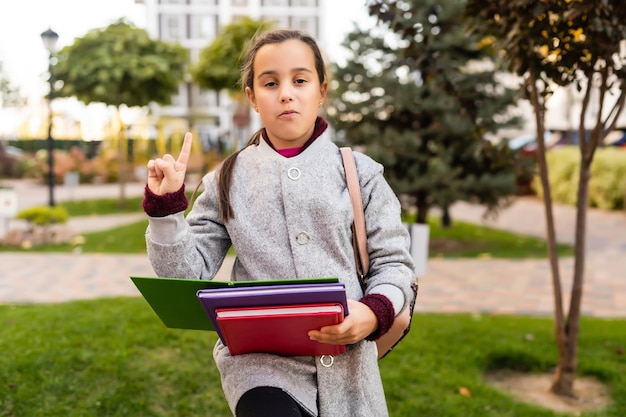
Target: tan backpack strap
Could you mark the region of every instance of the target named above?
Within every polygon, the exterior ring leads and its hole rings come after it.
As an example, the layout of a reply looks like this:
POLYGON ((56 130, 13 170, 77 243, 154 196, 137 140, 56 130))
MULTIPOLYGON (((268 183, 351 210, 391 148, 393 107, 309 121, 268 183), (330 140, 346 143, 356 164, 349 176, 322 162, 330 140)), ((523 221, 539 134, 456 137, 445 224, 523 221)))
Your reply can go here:
POLYGON ((363 287, 369 270, 369 257, 367 249, 367 243, 366 228, 358 175, 354 158, 351 147, 341 147, 340 150, 343 161, 348 189, 351 199, 354 213, 353 236, 353 243, 357 268, 357 272, 363 281, 362 283, 363 287))

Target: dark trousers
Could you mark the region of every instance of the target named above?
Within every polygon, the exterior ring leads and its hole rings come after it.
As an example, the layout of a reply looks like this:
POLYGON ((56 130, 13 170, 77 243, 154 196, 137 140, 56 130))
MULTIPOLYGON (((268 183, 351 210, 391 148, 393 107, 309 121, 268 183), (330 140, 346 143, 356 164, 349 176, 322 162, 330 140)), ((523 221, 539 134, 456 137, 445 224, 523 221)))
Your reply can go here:
POLYGON ((273 387, 257 387, 248 391, 240 398, 235 411, 236 417, 310 417, 310 415, 300 407, 298 403, 288 394, 279 388, 273 387))

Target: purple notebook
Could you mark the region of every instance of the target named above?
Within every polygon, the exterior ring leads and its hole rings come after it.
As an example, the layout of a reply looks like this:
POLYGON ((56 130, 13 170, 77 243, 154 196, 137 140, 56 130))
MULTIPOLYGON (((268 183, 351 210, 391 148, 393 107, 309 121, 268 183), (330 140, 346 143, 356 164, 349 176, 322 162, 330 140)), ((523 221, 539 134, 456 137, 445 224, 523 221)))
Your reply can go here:
POLYGON ((306 304, 331 303, 338 303, 343 306, 344 316, 348 315, 347 301, 344 283, 309 283, 307 284, 298 284, 276 285, 244 287, 233 287, 214 289, 202 289, 197 292, 196 296, 207 313, 217 333, 225 344, 224 338, 219 328, 215 313, 216 309, 227 308, 306 304))

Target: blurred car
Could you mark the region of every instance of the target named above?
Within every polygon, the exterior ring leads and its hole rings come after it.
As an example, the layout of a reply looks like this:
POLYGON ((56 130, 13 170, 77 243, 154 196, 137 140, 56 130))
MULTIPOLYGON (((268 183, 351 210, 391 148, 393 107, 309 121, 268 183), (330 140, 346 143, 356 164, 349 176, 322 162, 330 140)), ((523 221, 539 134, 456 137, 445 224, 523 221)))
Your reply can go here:
MULTIPOLYGON (((577 145, 579 142, 579 136, 577 131, 564 132, 558 131, 546 131, 544 135, 544 142, 547 150, 559 145, 577 145)), ((507 143, 510 149, 515 150, 526 156, 532 156, 536 154, 537 150, 536 134, 528 134, 508 140, 507 143)), ((607 134, 603 141, 601 146, 626 147, 626 130, 614 130, 607 134)))
POLYGON ((17 147, 9 145, 5 147, 5 152, 10 155, 16 157, 21 157, 22 153, 23 155, 23 150, 17 147))
MULTIPOLYGON (((511 139, 506 142, 511 150, 519 151, 523 155, 528 156, 532 156, 536 154, 537 150, 537 142, 535 134, 528 134, 511 139)), ((544 142, 547 150, 555 146, 561 142, 563 138, 562 132, 556 132, 546 131, 544 134, 544 142)))
POLYGON ((4 144, 0 141, 0 177, 12 177, 16 176, 19 170, 20 161, 22 157, 23 151, 19 148, 13 146, 9 146, 4 144))
POLYGON ((603 144, 607 146, 626 147, 626 131, 622 130, 614 130, 606 135, 604 139, 603 144))

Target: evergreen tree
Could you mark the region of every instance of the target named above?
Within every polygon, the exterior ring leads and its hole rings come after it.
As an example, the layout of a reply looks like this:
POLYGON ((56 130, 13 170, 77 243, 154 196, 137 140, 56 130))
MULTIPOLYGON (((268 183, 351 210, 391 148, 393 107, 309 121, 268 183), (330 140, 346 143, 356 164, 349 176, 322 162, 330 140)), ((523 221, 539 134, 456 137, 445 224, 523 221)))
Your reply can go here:
MULTIPOLYGON (((417 207, 417 223, 426 223, 429 209, 437 205, 446 213, 450 205, 459 200, 475 201, 485 205, 488 211, 495 211, 506 202, 506 198, 517 193, 516 177, 525 166, 503 145, 496 145, 484 139, 486 135, 519 122, 506 111, 515 103, 514 91, 503 86, 496 79, 498 69, 489 48, 478 34, 470 34, 464 19, 464 1, 411 0, 407 1, 372 1, 369 6, 370 15, 377 18, 377 26, 371 31, 356 29, 349 35, 343 45, 350 54, 346 66, 334 68, 338 92, 328 114, 350 145, 363 146, 365 152, 385 165, 387 179, 396 193, 408 197, 410 204, 417 207)), ((449 216, 443 225, 450 225, 449 216)))

